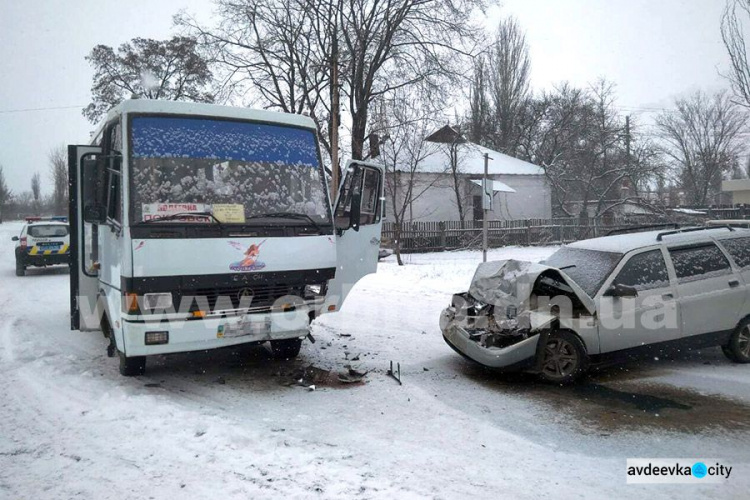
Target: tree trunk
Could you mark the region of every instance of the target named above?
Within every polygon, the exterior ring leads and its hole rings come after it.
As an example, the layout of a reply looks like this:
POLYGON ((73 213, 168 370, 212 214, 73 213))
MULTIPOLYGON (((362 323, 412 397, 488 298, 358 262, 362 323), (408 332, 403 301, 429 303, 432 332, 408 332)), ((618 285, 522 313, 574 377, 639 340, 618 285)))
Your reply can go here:
POLYGON ((400 221, 395 223, 395 228, 394 232, 395 236, 394 240, 394 251, 396 255, 398 265, 403 266, 404 264, 401 257, 401 246, 400 248, 401 240, 401 225, 400 221))
POLYGON ((361 160, 364 158, 364 148, 367 119, 367 109, 363 110, 359 110, 353 113, 352 114, 352 126, 351 143, 352 159, 361 160))

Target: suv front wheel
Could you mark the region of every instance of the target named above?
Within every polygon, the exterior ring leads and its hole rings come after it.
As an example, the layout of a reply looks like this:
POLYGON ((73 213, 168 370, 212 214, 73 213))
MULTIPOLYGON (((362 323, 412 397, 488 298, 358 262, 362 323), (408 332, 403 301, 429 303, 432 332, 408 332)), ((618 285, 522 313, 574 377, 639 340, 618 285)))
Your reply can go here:
POLYGON ((547 382, 558 384, 565 384, 572 383, 588 370, 589 360, 588 355, 584 346, 580 339, 572 333, 567 331, 556 331, 549 334, 544 350, 540 375, 547 382))
POLYGON ((722 347, 724 354, 732 361, 739 363, 750 363, 750 318, 746 318, 740 323, 730 337, 728 344, 722 347))

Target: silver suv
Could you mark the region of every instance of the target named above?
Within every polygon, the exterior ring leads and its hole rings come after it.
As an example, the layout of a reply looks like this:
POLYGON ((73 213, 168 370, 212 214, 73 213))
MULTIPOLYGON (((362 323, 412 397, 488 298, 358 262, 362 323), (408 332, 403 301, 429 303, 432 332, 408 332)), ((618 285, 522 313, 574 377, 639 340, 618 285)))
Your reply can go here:
POLYGON ((721 346, 729 360, 740 363, 750 363, 750 229, 726 227, 704 227, 616 235, 580 241, 561 248, 542 263, 515 261, 488 262, 478 267, 468 292, 454 295, 451 305, 442 312, 440 323, 445 341, 457 352, 483 365, 507 370, 520 369, 539 373, 545 380, 556 383, 571 382, 586 371, 592 363, 628 358, 640 355, 658 356, 669 350, 721 346))

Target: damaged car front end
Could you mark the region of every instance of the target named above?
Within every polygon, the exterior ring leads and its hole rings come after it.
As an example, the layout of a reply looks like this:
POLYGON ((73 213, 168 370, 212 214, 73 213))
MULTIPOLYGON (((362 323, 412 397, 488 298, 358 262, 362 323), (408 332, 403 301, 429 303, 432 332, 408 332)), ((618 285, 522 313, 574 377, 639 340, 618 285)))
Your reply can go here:
MULTIPOLYGON (((451 303, 441 314, 440 325, 445 341, 458 353, 485 366, 505 370, 526 370, 543 373, 550 370, 544 363, 552 358, 564 360, 569 355, 561 342, 550 344, 550 335, 570 329, 581 330, 572 324, 593 320, 595 307, 592 299, 561 270, 541 264, 514 260, 482 263, 477 269, 467 292, 453 295, 451 303), (547 352, 551 347, 555 352, 547 352)), ((557 363, 550 371, 565 371, 557 363)))

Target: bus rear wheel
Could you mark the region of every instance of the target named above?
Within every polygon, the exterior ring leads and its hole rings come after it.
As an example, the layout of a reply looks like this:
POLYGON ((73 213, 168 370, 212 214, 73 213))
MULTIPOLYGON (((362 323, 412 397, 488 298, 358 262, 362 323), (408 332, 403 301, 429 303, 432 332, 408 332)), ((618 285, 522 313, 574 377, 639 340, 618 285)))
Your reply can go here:
POLYGON ((274 359, 293 359, 297 357, 301 349, 302 339, 296 338, 291 339, 287 339, 270 341, 271 353, 274 359))

